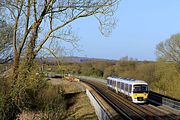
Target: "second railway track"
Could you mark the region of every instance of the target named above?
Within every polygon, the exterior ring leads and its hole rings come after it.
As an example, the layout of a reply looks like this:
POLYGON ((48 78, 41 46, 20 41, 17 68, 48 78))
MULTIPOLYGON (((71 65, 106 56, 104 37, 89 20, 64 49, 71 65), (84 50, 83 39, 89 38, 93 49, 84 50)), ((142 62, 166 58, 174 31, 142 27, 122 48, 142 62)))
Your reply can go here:
POLYGON ((128 100, 116 93, 111 90, 106 86, 105 85, 98 82, 86 80, 81 79, 81 81, 86 83, 93 87, 95 91, 101 95, 113 108, 125 119, 132 120, 177 120, 178 118, 179 117, 175 115, 162 113, 162 111, 157 111, 159 110, 152 108, 154 107, 150 107, 145 104, 146 105, 139 105, 135 104, 128 100))

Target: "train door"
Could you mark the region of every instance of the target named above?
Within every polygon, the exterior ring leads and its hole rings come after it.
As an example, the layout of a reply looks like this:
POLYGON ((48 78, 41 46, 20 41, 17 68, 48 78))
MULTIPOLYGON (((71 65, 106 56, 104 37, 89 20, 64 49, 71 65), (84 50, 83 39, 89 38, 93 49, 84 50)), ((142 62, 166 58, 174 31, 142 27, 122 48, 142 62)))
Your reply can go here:
POLYGON ((125 84, 124 92, 127 96, 128 94, 128 84, 125 84))
POLYGON ((112 80, 110 79, 109 83, 110 81, 110 88, 112 88, 112 80))
POLYGON ((121 92, 124 93, 124 83, 121 83, 121 92))
POLYGON ((117 87, 119 93, 120 91, 120 82, 117 82, 117 87))
POLYGON ((132 92, 132 85, 128 85, 128 95, 131 96, 132 92))
POLYGON ((114 91, 115 89, 115 82, 116 81, 112 80, 112 87, 114 91))
POLYGON ((115 84, 115 90, 117 94, 118 92, 118 83, 116 79, 115 84))
POLYGON ((120 82, 119 87, 119 92, 121 92, 121 86, 122 82, 120 82))

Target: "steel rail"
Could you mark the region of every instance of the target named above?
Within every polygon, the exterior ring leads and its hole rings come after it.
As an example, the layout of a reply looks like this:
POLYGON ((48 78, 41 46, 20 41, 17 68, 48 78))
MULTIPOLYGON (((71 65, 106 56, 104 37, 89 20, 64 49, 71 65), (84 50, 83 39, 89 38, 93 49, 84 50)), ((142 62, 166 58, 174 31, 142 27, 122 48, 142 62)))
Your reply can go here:
POLYGON ((136 120, 134 119, 141 120, 146 120, 146 119, 137 113, 131 110, 131 112, 129 112, 129 114, 128 114, 126 110, 128 109, 124 110, 124 107, 121 107, 122 104, 117 104, 119 103, 118 100, 111 99, 110 100, 111 96, 109 96, 106 94, 100 89, 91 82, 92 83, 85 81, 81 80, 84 82, 88 84, 99 94, 111 105, 114 109, 126 119, 129 120, 136 120), (129 115, 130 113, 132 114, 130 115, 129 115))

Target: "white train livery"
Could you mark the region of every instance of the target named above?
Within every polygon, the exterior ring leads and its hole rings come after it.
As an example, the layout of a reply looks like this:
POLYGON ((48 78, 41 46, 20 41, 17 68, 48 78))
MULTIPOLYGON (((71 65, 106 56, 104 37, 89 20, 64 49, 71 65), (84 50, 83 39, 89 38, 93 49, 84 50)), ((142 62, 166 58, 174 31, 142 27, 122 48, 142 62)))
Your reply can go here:
POLYGON ((119 77, 120 78, 114 77, 108 77, 107 80, 107 86, 112 89, 118 93, 121 93, 125 95, 132 100, 133 103, 146 103, 146 102, 148 98, 148 84, 144 81, 140 80, 136 80, 127 78, 123 78, 119 77))

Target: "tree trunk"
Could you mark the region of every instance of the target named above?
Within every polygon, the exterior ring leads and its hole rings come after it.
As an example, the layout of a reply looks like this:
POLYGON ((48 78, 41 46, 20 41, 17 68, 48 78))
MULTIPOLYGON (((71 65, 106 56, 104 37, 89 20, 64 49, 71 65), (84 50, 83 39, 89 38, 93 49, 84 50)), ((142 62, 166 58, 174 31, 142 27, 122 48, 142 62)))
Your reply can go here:
POLYGON ((33 62, 35 58, 34 50, 35 46, 35 42, 36 41, 32 40, 29 45, 27 49, 27 52, 25 58, 25 64, 27 68, 27 71, 30 72, 30 70, 33 64, 33 62))
POLYGON ((15 49, 14 54, 13 67, 13 79, 14 83, 15 83, 18 77, 18 71, 20 59, 20 55, 19 54, 15 49))
POLYGON ((24 68, 26 69, 24 74, 26 78, 27 76, 27 75, 31 70, 34 60, 36 56, 36 54, 34 52, 35 47, 35 43, 37 36, 37 29, 35 29, 35 33, 33 34, 32 35, 30 39, 30 41, 27 47, 27 49, 25 57, 23 63, 24 61, 24 68))

